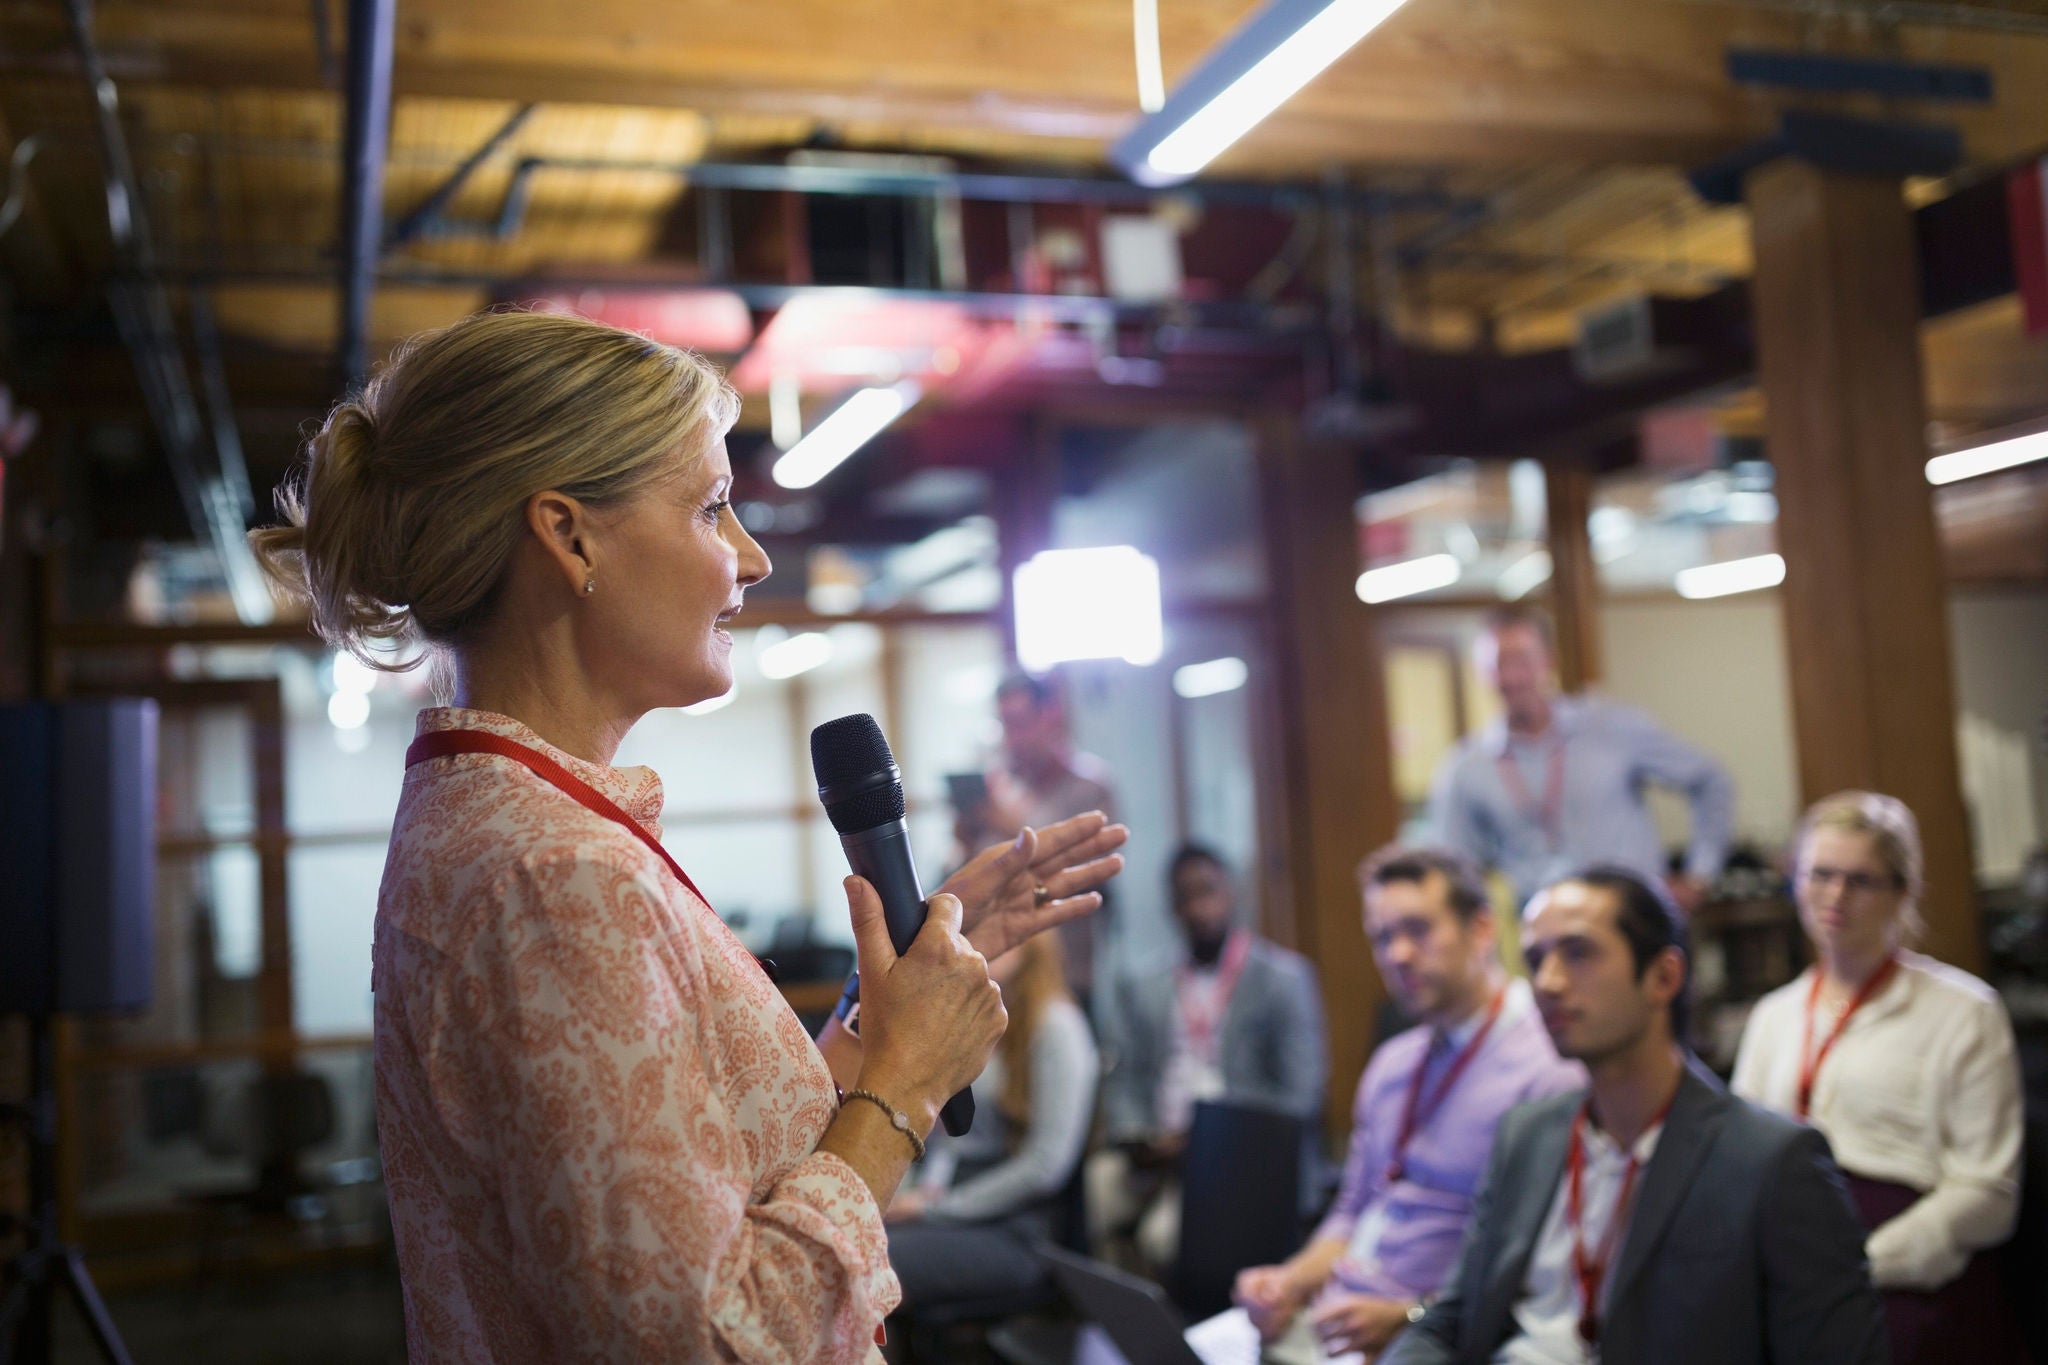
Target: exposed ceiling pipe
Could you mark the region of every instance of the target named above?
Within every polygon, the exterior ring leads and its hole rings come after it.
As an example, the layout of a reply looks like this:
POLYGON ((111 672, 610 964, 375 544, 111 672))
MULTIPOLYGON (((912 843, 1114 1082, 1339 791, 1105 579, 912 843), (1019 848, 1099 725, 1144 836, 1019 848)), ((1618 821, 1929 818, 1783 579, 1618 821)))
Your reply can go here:
POLYGON ((383 179, 389 139, 396 0, 350 0, 346 60, 346 126, 343 153, 343 250, 341 260, 341 296, 340 363, 344 384, 353 388, 366 377, 368 369, 367 337, 369 312, 383 240, 383 179))
MULTIPOLYGON (((1328 198, 1325 188, 1300 184, 1197 180, 1165 190, 1099 177, 869 169, 809 164, 702 162, 530 156, 519 162, 507 197, 508 209, 525 194, 524 181, 539 170, 665 172, 684 177, 692 187, 730 190, 917 197, 946 193, 964 200, 1023 203, 1095 203, 1146 208, 1164 199, 1184 199, 1207 204, 1301 210, 1316 207, 1328 198)), ((1487 200, 1432 191, 1385 190, 1367 187, 1343 190, 1339 198, 1368 211, 1470 213, 1486 210, 1487 200)))
POLYGON ((211 299, 203 289, 190 292, 187 303, 199 363, 201 382, 215 447, 223 472, 219 482, 244 520, 255 512, 254 496, 248 480, 245 458, 228 385, 222 347, 211 299))
MULTIPOLYGON (((854 302, 896 300, 956 305, 973 316, 1013 319, 1024 313, 1059 323, 1086 324, 1108 320, 1139 325, 1177 321, 1193 327, 1294 332, 1316 321, 1307 306, 1251 300, 1203 300, 1166 303, 1134 302, 1105 296, 917 289, 893 286, 744 283, 710 283, 694 278, 662 279, 611 275, 582 271, 523 275, 386 264, 377 274, 381 281, 412 286, 495 289, 514 297, 587 289, 619 294, 704 292, 735 295, 753 309, 769 312, 799 298, 842 298, 854 302)), ((192 269, 172 272, 180 281, 193 287, 237 283, 315 283, 333 278, 323 267, 251 264, 218 270, 192 269)))
POLYGON ((73 40, 93 97, 99 145, 105 165, 105 190, 110 234, 125 273, 109 285, 109 304, 137 369, 138 380, 167 455, 190 523, 216 552, 238 615, 248 625, 270 621, 275 607, 246 539, 247 477, 238 443, 210 447, 177 335, 171 302, 160 272, 139 183, 119 116, 118 95, 93 38, 89 0, 64 0, 73 40))
POLYGON ((501 126, 467 157, 417 206, 386 233, 383 248, 388 251, 407 244, 421 235, 428 226, 438 220, 476 171, 521 129, 537 107, 531 102, 517 107, 501 126))
POLYGON ((1979 29, 2035 37, 2048 36, 2048 16, 2019 10, 1964 3, 1930 3, 1925 0, 1679 0, 1683 3, 1774 11, 1818 19, 1850 19, 1882 26, 1903 26, 1948 29, 1979 29))

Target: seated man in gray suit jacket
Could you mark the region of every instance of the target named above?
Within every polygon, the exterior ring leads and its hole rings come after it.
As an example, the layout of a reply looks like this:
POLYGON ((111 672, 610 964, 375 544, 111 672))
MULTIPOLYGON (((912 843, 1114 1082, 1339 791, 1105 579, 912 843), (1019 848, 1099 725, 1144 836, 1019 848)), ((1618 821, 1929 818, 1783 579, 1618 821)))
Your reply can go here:
POLYGON ((1663 892, 1629 872, 1602 868, 1579 874, 1539 892, 1526 913, 1522 940, 1539 1008, 1560 1054, 1586 1063, 1591 1090, 1524 1105, 1503 1120, 1452 1285, 1380 1358, 1380 1365, 1503 1362, 1511 1364, 1699 1365, 1881 1363, 1888 1358, 1881 1304, 1871 1285, 1857 1221, 1824 1139, 1818 1133, 1732 1097, 1694 1064, 1684 1046, 1688 970, 1683 923, 1663 892))
POLYGON ((1102 1100, 1110 1147, 1088 1164, 1088 1202, 1097 1244, 1134 1236, 1139 1257, 1155 1271, 1171 1263, 1178 1243, 1179 1195, 1176 1172, 1196 1101, 1210 1099, 1283 1111, 1304 1118, 1312 1131, 1323 1104, 1328 1067, 1322 1002, 1313 969, 1304 958, 1254 935, 1239 922, 1231 872, 1220 853, 1193 842, 1178 848, 1168 867, 1172 906, 1185 946, 1177 966, 1119 979, 1103 1022, 1107 1072, 1102 1100))

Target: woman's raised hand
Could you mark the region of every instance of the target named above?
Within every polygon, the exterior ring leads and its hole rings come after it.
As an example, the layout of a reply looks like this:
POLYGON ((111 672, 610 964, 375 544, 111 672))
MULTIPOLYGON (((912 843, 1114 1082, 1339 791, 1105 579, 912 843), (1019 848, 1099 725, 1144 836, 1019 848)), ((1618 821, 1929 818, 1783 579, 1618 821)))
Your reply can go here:
POLYGON ((1125 859, 1114 851, 1128 841, 1129 830, 1098 812, 1089 812, 1037 829, 1025 828, 1014 841, 985 848, 944 883, 939 892, 960 898, 965 932, 973 946, 991 961, 1039 931, 1095 911, 1103 901, 1097 889, 1122 869, 1125 859))
POLYGON ((860 1030, 862 1053, 859 1083, 905 1111, 928 1133, 946 1099, 970 1085, 984 1068, 1008 1021, 1000 990, 990 978, 986 958, 960 933, 961 901, 943 892, 929 898, 925 924, 906 952, 895 954, 879 896, 865 879, 849 876, 846 881, 861 978, 860 1030))

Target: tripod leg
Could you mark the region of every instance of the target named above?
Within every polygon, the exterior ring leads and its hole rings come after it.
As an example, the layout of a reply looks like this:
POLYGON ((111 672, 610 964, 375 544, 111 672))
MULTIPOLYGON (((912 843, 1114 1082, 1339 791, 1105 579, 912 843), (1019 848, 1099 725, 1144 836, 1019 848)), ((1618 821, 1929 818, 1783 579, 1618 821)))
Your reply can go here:
POLYGON ((13 1365, 18 1334, 26 1335, 23 1330, 30 1301, 31 1287, 29 1276, 24 1273, 17 1278, 0 1304, 0 1365, 13 1365))
POLYGON ((48 1263, 43 1252, 33 1249, 23 1254, 11 1268, 13 1281, 4 1302, 0 1304, 0 1365, 48 1365, 51 1355, 51 1295, 48 1280, 48 1263))
POLYGON ((103 1356, 110 1365, 133 1365, 114 1323, 87 1270, 80 1252, 71 1248, 64 1253, 61 1273, 79 1308, 103 1356))

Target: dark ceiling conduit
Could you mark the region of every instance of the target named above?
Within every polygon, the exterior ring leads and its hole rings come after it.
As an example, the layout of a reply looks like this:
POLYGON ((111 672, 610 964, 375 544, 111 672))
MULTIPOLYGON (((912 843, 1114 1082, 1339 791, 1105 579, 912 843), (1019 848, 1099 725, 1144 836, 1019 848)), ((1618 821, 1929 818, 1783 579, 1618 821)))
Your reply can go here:
POLYGON ((109 230, 121 269, 109 283, 108 297, 117 325, 136 366, 138 380, 165 451, 188 518, 199 537, 214 546, 239 616, 247 624, 267 623, 275 610, 246 539, 247 518, 253 510, 239 442, 210 442, 178 338, 173 309, 158 263, 139 182, 119 115, 118 93, 93 38, 89 0, 64 0, 74 44, 91 94, 104 175, 109 230))

